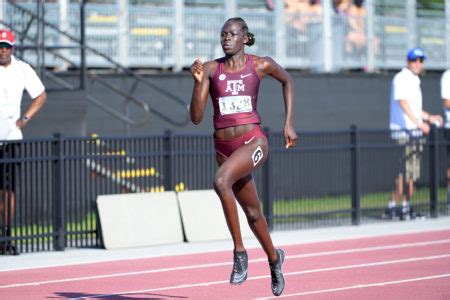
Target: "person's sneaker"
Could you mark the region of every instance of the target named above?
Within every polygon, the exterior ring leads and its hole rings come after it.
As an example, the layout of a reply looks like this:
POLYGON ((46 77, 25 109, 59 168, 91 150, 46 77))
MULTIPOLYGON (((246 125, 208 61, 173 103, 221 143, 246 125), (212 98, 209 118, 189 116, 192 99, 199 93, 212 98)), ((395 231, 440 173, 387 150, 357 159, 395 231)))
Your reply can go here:
POLYGON ((241 252, 234 252, 234 256, 233 269, 230 278, 230 283, 235 285, 239 285, 243 283, 247 278, 248 266, 248 258, 247 253, 248 252, 245 251, 241 252))
POLYGON ((10 243, 6 243, 8 244, 0 244, 0 255, 19 255, 19 253, 15 246, 10 243))
POLYGON ((275 262, 271 263, 269 263, 270 267, 271 275, 271 283, 272 293, 276 296, 280 296, 282 293, 285 287, 285 282, 284 277, 282 272, 282 268, 284 261, 285 257, 285 253, 283 249, 278 249, 276 250, 277 254, 277 258, 275 262))
POLYGON ((386 208, 384 216, 385 218, 393 220, 397 215, 397 211, 396 202, 392 200, 388 202, 388 207, 386 208))
POLYGON ((400 219, 403 220, 409 220, 410 218, 410 207, 409 202, 405 201, 403 201, 401 211, 401 215, 400 219))

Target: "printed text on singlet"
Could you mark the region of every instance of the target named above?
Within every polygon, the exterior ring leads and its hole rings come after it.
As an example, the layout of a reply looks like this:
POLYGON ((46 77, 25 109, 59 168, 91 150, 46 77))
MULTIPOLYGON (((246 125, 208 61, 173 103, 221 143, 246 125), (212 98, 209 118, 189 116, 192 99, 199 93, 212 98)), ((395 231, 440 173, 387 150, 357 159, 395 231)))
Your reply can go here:
POLYGON ((243 113, 252 111, 252 105, 251 96, 245 95, 238 95, 239 92, 245 91, 245 85, 243 84, 243 80, 227 80, 227 85, 226 92, 231 92, 232 96, 219 97, 219 107, 221 115, 227 115, 237 113, 243 113))

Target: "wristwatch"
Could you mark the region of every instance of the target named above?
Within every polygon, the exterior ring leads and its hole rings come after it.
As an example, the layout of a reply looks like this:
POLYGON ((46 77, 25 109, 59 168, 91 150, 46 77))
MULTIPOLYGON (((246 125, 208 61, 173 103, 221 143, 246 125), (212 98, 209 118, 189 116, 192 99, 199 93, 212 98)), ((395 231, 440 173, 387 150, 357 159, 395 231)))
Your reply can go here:
POLYGON ((27 123, 29 121, 29 117, 28 117, 25 115, 21 118, 23 122, 27 123))

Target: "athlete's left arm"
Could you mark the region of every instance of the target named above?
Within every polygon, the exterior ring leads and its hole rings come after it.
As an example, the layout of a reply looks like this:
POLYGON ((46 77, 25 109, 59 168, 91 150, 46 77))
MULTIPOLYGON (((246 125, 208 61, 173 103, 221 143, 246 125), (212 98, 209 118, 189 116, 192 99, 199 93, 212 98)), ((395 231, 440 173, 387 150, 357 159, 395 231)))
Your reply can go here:
POLYGON ((283 95, 286 115, 285 121, 284 132, 286 149, 295 146, 297 138, 294 125, 294 83, 292 78, 290 74, 270 57, 262 57, 255 60, 255 66, 257 71, 261 78, 266 75, 270 75, 277 80, 282 84, 283 95))

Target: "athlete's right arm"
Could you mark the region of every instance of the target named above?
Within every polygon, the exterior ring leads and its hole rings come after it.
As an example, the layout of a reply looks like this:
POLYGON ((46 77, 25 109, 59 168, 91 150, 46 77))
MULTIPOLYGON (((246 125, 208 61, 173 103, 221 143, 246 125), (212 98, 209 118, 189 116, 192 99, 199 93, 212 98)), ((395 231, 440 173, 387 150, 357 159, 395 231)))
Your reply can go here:
POLYGON ((212 62, 208 62, 204 64, 198 59, 191 65, 191 73, 194 79, 194 86, 190 106, 190 115, 192 123, 196 125, 200 123, 203 117, 207 102, 209 90, 210 78, 211 71, 212 67, 212 62))

